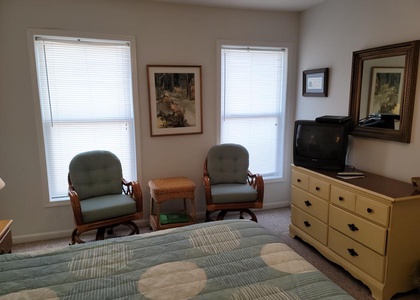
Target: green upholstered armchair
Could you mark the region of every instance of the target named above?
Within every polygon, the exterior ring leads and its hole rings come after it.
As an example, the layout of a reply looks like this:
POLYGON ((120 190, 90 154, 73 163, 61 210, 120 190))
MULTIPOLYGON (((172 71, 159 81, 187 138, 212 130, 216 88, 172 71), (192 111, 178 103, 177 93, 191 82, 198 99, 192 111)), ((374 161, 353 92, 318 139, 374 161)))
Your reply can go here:
POLYGON ((139 233, 138 226, 132 221, 143 217, 142 200, 142 193, 140 185, 137 181, 128 182, 122 178, 122 169, 120 161, 117 156, 108 151, 95 150, 78 154, 70 161, 68 177, 69 189, 68 193, 71 202, 74 215, 75 227, 72 234, 71 243, 83 243, 84 241, 80 239, 80 234, 90 230, 97 229, 96 240, 104 239, 104 234, 106 229, 112 234, 112 227, 122 224, 131 228, 130 234, 139 233))
POLYGON ((251 216, 251 220, 257 222, 256 216, 250 209, 263 207, 264 187, 264 182, 261 174, 253 174, 248 170, 249 164, 249 155, 247 149, 240 145, 236 144, 223 144, 214 146, 209 151, 204 166, 203 183, 205 192, 206 204, 206 221, 211 221, 210 214, 216 211, 220 211, 216 220, 222 220, 229 211, 239 211, 241 220, 244 212, 251 216))

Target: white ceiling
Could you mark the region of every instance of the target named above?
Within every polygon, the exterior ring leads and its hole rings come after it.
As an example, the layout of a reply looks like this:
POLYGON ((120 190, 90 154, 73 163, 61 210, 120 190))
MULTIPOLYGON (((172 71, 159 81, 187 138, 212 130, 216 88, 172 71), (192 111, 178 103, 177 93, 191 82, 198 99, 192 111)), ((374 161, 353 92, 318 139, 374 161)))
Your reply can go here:
POLYGON ((146 0, 148 1, 181 4, 198 5, 202 6, 221 7, 248 9, 270 10, 275 11, 289 11, 298 12, 303 11, 322 2, 327 0, 146 0))

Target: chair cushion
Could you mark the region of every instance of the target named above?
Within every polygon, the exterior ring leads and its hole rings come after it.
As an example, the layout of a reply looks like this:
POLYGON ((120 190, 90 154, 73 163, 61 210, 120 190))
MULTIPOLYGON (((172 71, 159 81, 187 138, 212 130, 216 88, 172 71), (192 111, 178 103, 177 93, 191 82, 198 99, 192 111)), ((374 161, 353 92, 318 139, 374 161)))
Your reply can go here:
POLYGON ((243 146, 236 144, 223 144, 214 146, 209 150, 207 158, 207 168, 209 175, 211 184, 237 183, 246 184, 249 164, 249 155, 247 150, 243 146))
POLYGON ((215 204, 241 203, 242 202, 253 202, 257 201, 257 191, 248 184, 219 184, 211 186, 212 203, 215 204))
POLYGON ((126 215, 132 214, 137 212, 136 203, 130 196, 123 194, 117 195, 109 195, 96 197, 84 200, 80 202, 82 213, 82 218, 84 223, 88 223, 97 221, 106 220, 126 215))
POLYGON ((112 194, 121 194, 122 190, 122 168, 118 157, 109 151, 96 150, 78 154, 72 159, 69 165, 69 175, 74 188, 78 195, 80 200, 83 200, 88 198, 112 194))

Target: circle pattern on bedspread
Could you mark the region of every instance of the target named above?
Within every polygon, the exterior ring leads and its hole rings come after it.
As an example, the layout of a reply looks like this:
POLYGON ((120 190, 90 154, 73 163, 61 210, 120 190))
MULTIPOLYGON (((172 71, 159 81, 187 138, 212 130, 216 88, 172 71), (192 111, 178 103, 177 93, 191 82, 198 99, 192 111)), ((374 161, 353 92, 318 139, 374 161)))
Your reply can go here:
POLYGON ((217 226, 206 227, 195 230, 192 232, 189 239, 192 246, 199 249, 204 252, 214 254, 226 252, 234 249, 239 247, 240 243, 241 235, 239 231, 235 230, 230 227, 226 225, 215 225, 217 226))
POLYGON ((261 299, 271 299, 294 300, 300 300, 300 298, 295 294, 291 292, 287 292, 282 289, 278 287, 268 285, 258 284, 253 284, 244 287, 233 293, 231 297, 232 300, 238 300, 261 299))
POLYGON ((126 264, 133 258, 133 252, 126 244, 104 244, 104 245, 85 250, 76 255, 69 263, 69 270, 75 274, 87 278, 97 278, 112 275, 118 270, 126 266, 126 264))
POLYGON ((292 274, 296 274, 301 273, 315 271, 316 269, 299 255, 286 245, 281 243, 272 243, 264 246, 261 250, 261 257, 267 265, 280 271, 292 274))
POLYGON ((0 300, 6 300, 25 299, 38 300, 42 300, 46 299, 51 300, 59 299, 55 292, 47 288, 40 288, 38 289, 26 290, 9 294, 8 295, 0 296, 0 300))
POLYGON ((205 286, 207 280, 205 271, 200 268, 194 263, 178 261, 180 262, 176 262, 164 263, 153 267, 147 270, 141 277, 138 283, 138 290, 145 296, 150 299, 157 299, 161 300, 172 299, 186 299, 198 295, 205 286))

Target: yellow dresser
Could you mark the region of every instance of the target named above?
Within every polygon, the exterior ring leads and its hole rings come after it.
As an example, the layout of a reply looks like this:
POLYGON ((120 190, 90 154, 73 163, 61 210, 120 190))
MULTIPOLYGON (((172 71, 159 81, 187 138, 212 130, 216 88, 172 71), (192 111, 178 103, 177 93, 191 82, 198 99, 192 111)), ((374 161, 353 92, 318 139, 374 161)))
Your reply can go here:
POLYGON ((292 212, 289 230, 291 237, 299 237, 313 246, 328 259, 340 265, 369 287, 374 298, 381 300, 389 300, 396 293, 408 291, 415 288, 412 277, 416 264, 420 262, 420 227, 418 221, 420 214, 420 193, 415 192, 411 184, 370 173, 364 172, 366 178, 345 180, 338 178, 336 172, 326 171, 315 171, 300 167, 292 166, 292 212))

